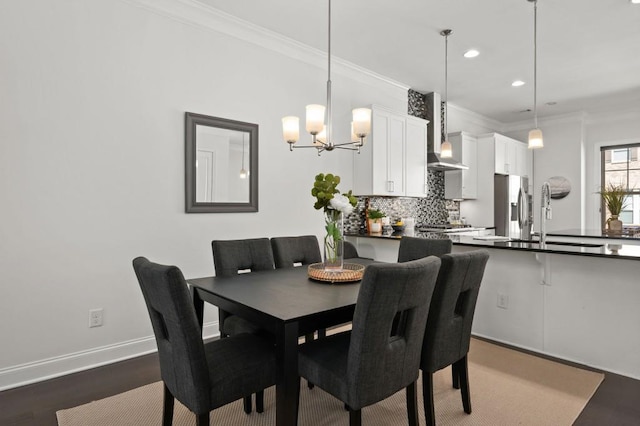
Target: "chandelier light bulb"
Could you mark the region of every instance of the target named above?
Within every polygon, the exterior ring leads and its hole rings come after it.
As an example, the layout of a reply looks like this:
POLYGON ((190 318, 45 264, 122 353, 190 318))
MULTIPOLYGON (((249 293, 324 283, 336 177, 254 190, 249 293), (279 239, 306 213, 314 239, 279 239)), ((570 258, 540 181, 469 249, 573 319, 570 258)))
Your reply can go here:
POLYGON ((287 116, 282 118, 283 130, 284 141, 290 144, 294 144, 298 141, 299 137, 299 118, 295 116, 287 116))

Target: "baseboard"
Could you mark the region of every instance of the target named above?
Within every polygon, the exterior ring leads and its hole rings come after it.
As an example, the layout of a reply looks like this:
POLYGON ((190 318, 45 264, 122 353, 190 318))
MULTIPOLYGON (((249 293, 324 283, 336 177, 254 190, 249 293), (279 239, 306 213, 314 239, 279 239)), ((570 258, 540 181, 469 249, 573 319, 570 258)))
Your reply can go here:
MULTIPOLYGON (((0 391, 14 388, 82 371, 151 353, 156 352, 157 348, 154 336, 148 336, 140 338, 59 356, 9 367, 0 370, 0 391)), ((218 321, 203 324, 203 338, 219 337, 218 321)))

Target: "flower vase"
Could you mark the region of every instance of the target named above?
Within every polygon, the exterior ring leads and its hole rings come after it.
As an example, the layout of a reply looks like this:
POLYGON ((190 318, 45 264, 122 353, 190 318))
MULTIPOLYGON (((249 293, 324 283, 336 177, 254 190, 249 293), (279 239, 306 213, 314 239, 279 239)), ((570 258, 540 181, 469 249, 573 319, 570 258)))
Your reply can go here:
POLYGON ((325 271, 333 271, 338 272, 342 271, 343 267, 343 215, 340 211, 332 209, 327 209, 325 212, 325 224, 326 234, 324 238, 324 267, 325 271))
POLYGON ((610 219, 609 219, 607 224, 608 224, 609 231, 612 233, 622 233, 623 223, 618 219, 618 215, 611 215, 610 219))

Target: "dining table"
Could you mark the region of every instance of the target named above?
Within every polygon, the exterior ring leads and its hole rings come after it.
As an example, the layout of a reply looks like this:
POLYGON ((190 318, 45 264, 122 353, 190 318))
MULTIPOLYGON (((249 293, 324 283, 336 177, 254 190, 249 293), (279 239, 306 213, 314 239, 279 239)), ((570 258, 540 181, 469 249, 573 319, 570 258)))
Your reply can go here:
MULTIPOLYGON (((345 323, 352 320, 361 282, 329 282, 310 279, 306 266, 259 271, 223 277, 213 276, 186 280, 191 288, 195 310, 201 326, 203 322, 204 301, 230 313, 244 318, 258 325, 274 337, 276 354, 276 426, 292 426, 297 424, 298 410, 298 389, 300 382, 298 374, 298 338, 315 330, 345 323)), ((376 261, 363 258, 353 258, 347 262, 366 266, 376 261)))

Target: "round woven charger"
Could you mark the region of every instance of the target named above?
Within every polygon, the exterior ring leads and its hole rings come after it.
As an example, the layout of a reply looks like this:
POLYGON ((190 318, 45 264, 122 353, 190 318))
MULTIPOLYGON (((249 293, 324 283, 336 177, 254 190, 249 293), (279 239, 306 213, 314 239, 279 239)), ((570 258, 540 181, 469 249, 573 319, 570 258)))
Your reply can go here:
POLYGON ((308 274, 309 278, 318 281, 334 283, 339 282, 353 282, 361 280, 364 272, 365 266, 363 265, 351 263, 344 263, 341 271, 324 270, 324 263, 315 263, 308 266, 308 274))

